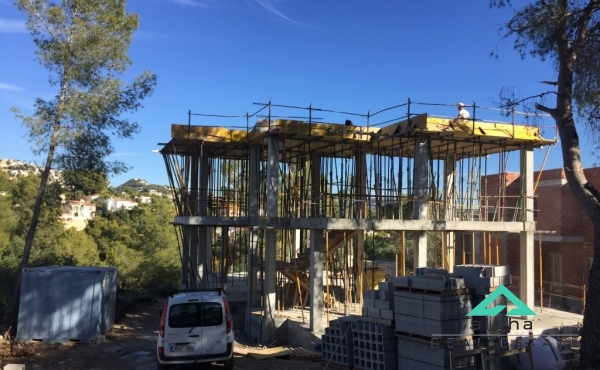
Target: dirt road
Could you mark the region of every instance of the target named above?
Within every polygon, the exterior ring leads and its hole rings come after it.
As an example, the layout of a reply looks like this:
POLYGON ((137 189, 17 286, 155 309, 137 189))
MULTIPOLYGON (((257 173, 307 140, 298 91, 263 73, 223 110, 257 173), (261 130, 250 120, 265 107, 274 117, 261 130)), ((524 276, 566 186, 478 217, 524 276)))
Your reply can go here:
MULTIPOLYGON (((95 345, 81 344, 55 344, 37 343, 17 344, 12 346, 12 356, 10 345, 5 341, 0 344, 0 370, 7 364, 25 364, 27 370, 35 369, 44 370, 147 370, 156 368, 156 354, 155 350, 159 311, 164 303, 158 302, 146 302, 137 304, 107 335, 105 343, 95 345)), ((247 356, 235 355, 235 370, 322 370, 323 366, 318 362, 278 359, 255 360, 247 356)), ((215 365, 209 366, 203 365, 195 368, 210 370, 222 370, 221 366, 215 365)), ((194 368, 180 366, 176 370, 185 370, 194 368)), ((246 347, 245 349, 253 350, 258 348, 246 347)))

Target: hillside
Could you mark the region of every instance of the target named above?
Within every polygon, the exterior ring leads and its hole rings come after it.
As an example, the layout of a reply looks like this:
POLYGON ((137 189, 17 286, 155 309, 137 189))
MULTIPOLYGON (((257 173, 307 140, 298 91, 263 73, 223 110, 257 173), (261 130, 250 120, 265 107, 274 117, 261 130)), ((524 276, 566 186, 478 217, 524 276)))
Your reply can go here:
POLYGON ((126 189, 129 188, 134 191, 142 194, 147 193, 151 194, 170 195, 171 191, 169 187, 162 185, 150 184, 146 181, 142 179, 133 178, 120 185, 114 188, 120 193, 125 192, 126 189))
MULTIPOLYGON (((30 174, 41 175, 43 168, 39 166, 32 162, 30 163, 13 159, 0 159, 0 169, 7 173, 10 179, 27 176, 30 174)), ((49 178, 49 182, 61 181, 62 179, 61 172, 53 169, 50 173, 49 178)))
MULTIPOLYGON (((6 159, 0 159, 0 169, 8 174, 9 179, 13 179, 31 175, 29 174, 41 175, 43 168, 32 162, 30 163, 14 159, 4 158, 6 159)), ((168 186, 153 184, 148 184, 148 182, 142 179, 133 178, 114 188, 120 193, 125 191, 126 188, 130 188, 134 191, 143 194, 171 195, 171 191, 168 186)), ((51 182, 57 181, 62 182, 62 172, 59 170, 52 169, 50 173, 49 180, 51 182)))

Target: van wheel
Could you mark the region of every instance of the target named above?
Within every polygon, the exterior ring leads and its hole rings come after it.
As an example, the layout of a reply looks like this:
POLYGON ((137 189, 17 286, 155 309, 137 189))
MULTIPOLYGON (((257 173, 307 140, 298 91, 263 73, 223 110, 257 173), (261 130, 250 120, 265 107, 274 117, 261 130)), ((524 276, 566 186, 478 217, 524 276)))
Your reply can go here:
POLYGON ((233 355, 230 359, 224 362, 224 369, 227 370, 233 370, 234 368, 234 360, 233 355))
POLYGON ((157 370, 166 370, 169 368, 165 365, 162 365, 161 363, 157 361, 157 370))

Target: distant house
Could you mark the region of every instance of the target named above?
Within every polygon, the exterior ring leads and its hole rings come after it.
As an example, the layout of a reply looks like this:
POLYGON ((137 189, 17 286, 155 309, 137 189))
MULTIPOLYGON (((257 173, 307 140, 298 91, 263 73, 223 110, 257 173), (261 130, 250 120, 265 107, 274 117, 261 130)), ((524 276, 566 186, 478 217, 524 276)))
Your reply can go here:
POLYGON ((106 200, 107 211, 117 211, 122 209, 126 209, 129 210, 133 208, 138 205, 138 202, 133 201, 129 199, 117 197, 112 197, 106 200))
POLYGON ((86 221, 94 218, 96 211, 96 205, 82 199, 80 200, 71 200, 63 202, 61 219, 66 229, 67 228, 75 228, 78 230, 84 230, 88 222, 86 221))
POLYGON ((140 196, 136 198, 136 201, 139 203, 151 203, 152 201, 151 197, 147 196, 140 196))
POLYGON ((99 192, 88 196, 85 196, 84 199, 85 200, 89 202, 91 202, 99 198, 100 196, 99 192))

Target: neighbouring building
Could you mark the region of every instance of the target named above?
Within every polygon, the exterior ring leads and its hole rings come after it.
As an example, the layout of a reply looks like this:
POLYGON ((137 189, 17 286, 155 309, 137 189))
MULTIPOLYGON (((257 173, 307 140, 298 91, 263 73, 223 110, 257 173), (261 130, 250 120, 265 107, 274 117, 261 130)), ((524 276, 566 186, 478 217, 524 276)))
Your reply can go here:
POLYGON ((139 203, 129 199, 117 197, 112 197, 106 200, 107 211, 117 211, 122 209, 126 209, 129 210, 133 208, 138 205, 138 204, 139 203))
MULTIPOLYGON (((536 224, 535 245, 535 276, 536 302, 539 300, 541 286, 546 307, 551 301, 552 306, 559 306, 576 311, 583 309, 584 290, 588 283, 589 272, 593 259, 593 224, 580 206, 568 186, 564 168, 541 171, 534 174, 534 210, 534 220, 536 224), (542 258, 539 262, 540 248, 542 258)), ((487 221, 513 220, 520 211, 520 179, 518 173, 505 173, 486 176, 482 178, 484 195, 482 201, 487 212, 487 221), (506 189, 501 193, 498 189, 506 189)), ((486 245, 488 250, 492 252, 492 262, 509 265, 514 277, 513 289, 518 287, 518 280, 520 258, 519 234, 501 234, 483 237, 478 241, 479 249, 486 245), (495 246, 498 245, 499 256, 495 255, 495 246)), ((590 168, 584 170, 587 180, 600 189, 600 168, 590 168)))
POLYGON ((94 218, 96 211, 96 205, 82 199, 80 200, 74 200, 64 201, 62 205, 62 211, 61 220, 63 221, 65 228, 75 228, 78 230, 84 230, 87 224, 87 221, 94 218))

